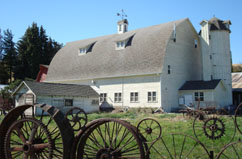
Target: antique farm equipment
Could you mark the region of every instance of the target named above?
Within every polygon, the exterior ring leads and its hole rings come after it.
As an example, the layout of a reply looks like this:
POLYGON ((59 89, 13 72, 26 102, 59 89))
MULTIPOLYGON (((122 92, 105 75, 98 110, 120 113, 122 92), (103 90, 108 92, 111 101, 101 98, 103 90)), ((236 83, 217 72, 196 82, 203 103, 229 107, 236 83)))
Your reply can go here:
POLYGON ((25 115, 25 110, 32 109, 32 105, 27 105, 19 106, 15 108, 9 113, 5 117, 2 122, 0 126, 0 141, 5 141, 0 143, 0 159, 31 158, 45 158, 49 159, 53 158, 62 159, 69 159, 70 154, 71 152, 70 147, 72 147, 74 136, 72 129, 68 121, 64 117, 60 110, 52 106, 47 105, 43 104, 44 105, 34 105, 41 112, 41 116, 29 116, 25 115))
POLYGON ((82 109, 78 107, 74 107, 70 109, 69 109, 65 115, 65 119, 67 119, 71 125, 71 126, 73 130, 74 131, 78 131, 82 129, 87 123, 88 122, 87 120, 87 116, 86 112, 82 109))
POLYGON ((242 154, 241 129, 242 131, 242 118, 241 114, 242 104, 238 106, 234 117, 211 114, 213 115, 206 114, 206 118, 199 120, 199 116, 195 116, 191 129, 192 134, 174 133, 170 130, 165 134, 162 132, 168 127, 162 126, 155 118, 146 118, 137 123, 136 127, 128 122, 123 120, 108 118, 103 118, 94 120, 88 123, 87 115, 84 110, 78 107, 72 107, 65 113, 53 106, 42 104, 26 105, 19 106, 11 110, 5 117, 0 125, 0 158, 3 159, 34 159, 38 158, 43 159, 110 159, 133 158, 141 159, 162 158, 179 159, 183 158, 220 159, 228 159, 241 158, 242 154), (28 112, 35 109, 38 115, 28 112))
POLYGON ((77 135, 76 142, 76 152, 73 153, 79 159, 87 159, 91 158, 102 159, 106 159, 133 158, 141 158, 141 159, 145 158, 145 153, 143 144, 141 139, 139 135, 136 130, 136 128, 127 122, 122 120, 104 118, 102 119, 95 120, 88 124, 86 129, 77 135))

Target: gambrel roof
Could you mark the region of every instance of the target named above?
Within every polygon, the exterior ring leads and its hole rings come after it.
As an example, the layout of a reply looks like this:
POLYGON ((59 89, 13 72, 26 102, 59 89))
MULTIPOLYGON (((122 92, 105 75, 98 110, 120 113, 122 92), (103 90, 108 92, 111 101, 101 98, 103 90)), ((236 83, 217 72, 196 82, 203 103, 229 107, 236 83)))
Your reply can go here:
POLYGON ((50 64, 46 81, 49 82, 60 82, 70 80, 80 80, 102 78, 126 76, 140 75, 161 73, 163 65, 167 44, 169 41, 173 41, 173 34, 174 26, 179 27, 179 24, 186 22, 190 23, 191 22, 187 19, 176 20, 171 22, 144 28, 131 31, 121 34, 115 34, 67 43, 54 57, 50 64), (130 44, 123 49, 116 50, 116 41, 125 40, 131 38, 130 44), (87 46, 94 43, 95 43, 92 47, 92 51, 84 55, 78 55, 79 49, 87 46))

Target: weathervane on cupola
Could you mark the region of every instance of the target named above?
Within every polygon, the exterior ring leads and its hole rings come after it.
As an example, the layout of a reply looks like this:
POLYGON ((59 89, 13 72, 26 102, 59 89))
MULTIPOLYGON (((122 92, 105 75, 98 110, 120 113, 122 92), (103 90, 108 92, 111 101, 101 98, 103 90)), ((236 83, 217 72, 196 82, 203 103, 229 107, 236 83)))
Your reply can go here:
POLYGON ((119 16, 123 19, 119 21, 118 21, 117 25, 118 23, 118 34, 120 34, 124 33, 128 31, 128 20, 125 18, 128 17, 126 13, 125 13, 123 9, 122 9, 120 13, 117 13, 117 16, 119 16))

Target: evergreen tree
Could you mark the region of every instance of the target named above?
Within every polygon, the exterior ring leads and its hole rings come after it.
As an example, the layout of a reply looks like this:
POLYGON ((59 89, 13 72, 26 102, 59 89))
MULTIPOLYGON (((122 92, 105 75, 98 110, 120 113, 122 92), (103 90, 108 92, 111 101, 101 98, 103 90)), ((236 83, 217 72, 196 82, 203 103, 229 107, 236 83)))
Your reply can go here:
POLYGON ((0 31, 0 63, 3 57, 2 55, 3 47, 3 43, 2 39, 1 28, 0 31))
POLYGON ((17 46, 17 50, 19 54, 19 59, 18 64, 19 64, 17 73, 16 74, 19 79, 30 78, 35 79, 39 71, 39 66, 40 64, 44 64, 48 65, 55 54, 62 46, 62 45, 56 42, 53 42, 46 34, 46 32, 42 26, 38 27, 36 23, 33 23, 31 27, 28 27, 23 37, 18 41, 17 46))
POLYGON ((13 41, 13 35, 11 31, 12 30, 6 29, 8 30, 4 31, 3 44, 3 55, 4 55, 3 59, 3 63, 6 65, 8 74, 9 74, 9 82, 11 83, 13 78, 14 70, 14 69, 16 65, 17 57, 17 53, 15 47, 15 43, 13 41))
POLYGON ((3 39, 1 32, 1 28, 0 31, 0 84, 7 84, 8 82, 8 78, 9 78, 7 70, 3 62, 2 63, 3 55, 2 56, 3 49, 3 42, 2 37, 3 39))

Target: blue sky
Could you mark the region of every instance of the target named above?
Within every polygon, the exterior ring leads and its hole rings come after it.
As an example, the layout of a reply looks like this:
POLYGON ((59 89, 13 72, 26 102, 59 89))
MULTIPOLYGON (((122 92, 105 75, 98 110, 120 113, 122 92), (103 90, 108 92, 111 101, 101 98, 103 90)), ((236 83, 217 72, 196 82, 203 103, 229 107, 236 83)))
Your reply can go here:
POLYGON ((197 31, 199 31, 200 27, 199 23, 204 19, 208 20, 215 16, 223 20, 231 20, 231 47, 233 63, 242 63, 242 50, 240 46, 242 43, 241 35, 242 19, 242 0, 236 0, 173 0, 171 1, 165 0, 88 0, 0 0, 0 27, 3 31, 8 28, 11 29, 14 35, 14 40, 16 43, 23 34, 28 26, 35 22, 39 25, 42 25, 46 29, 47 35, 64 44, 67 42, 116 33, 116 22, 121 19, 116 14, 123 8, 128 16, 129 26, 129 30, 132 30, 184 18, 189 18, 197 31))

